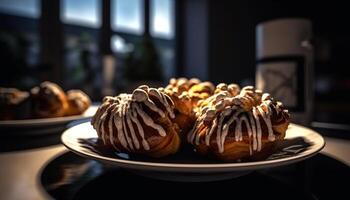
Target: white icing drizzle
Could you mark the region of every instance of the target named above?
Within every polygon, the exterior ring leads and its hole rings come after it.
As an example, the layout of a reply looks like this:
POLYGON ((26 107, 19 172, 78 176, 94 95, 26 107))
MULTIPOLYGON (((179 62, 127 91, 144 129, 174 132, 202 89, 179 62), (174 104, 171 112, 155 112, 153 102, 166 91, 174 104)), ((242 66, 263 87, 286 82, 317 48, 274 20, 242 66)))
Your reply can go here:
MULTIPOLYGON (((100 119, 102 115, 103 115, 105 111, 108 107, 109 105, 106 103, 105 103, 101 105, 98 109, 95 114, 95 117, 93 117, 91 123, 97 127, 98 123, 99 125, 98 120, 96 120, 97 118, 100 119)), ((100 135, 100 130, 97 131, 98 135, 100 135)))
POLYGON ((256 123, 257 139, 257 150, 260 151, 262 146, 261 142, 262 138, 262 131, 260 122, 259 115, 255 106, 253 109, 253 115, 256 123))
POLYGON ((145 105, 149 107, 149 108, 155 112, 157 112, 162 118, 165 117, 165 113, 155 105, 155 104, 152 100, 148 99, 145 101, 144 100, 145 105))
POLYGON ((106 111, 101 117, 102 121, 101 119, 101 123, 99 123, 99 125, 101 132, 101 139, 104 141, 102 142, 106 142, 105 135, 106 134, 104 124, 106 117, 107 117, 108 109, 106 111))
POLYGON ((159 114, 161 118, 165 117, 165 113, 159 108, 156 106, 154 102, 150 99, 148 94, 147 91, 151 91, 152 90, 148 88, 146 91, 146 88, 142 88, 144 89, 137 89, 134 91, 132 96, 133 100, 137 101, 138 102, 142 102, 153 111, 159 114))
MULTIPOLYGON (((267 137, 268 141, 273 141, 276 139, 274 134, 271 119, 274 110, 277 115, 282 111, 288 115, 287 111, 283 110, 282 104, 279 102, 273 103, 272 99, 268 94, 264 94, 260 91, 254 91, 254 87, 244 87, 238 96, 230 96, 223 92, 220 92, 207 99, 207 105, 201 108, 199 115, 192 130, 190 132, 187 138, 190 143, 197 145, 201 143, 201 137, 205 136, 205 145, 210 146, 210 142, 215 129, 216 135, 215 137, 219 153, 223 153, 225 149, 224 147, 227 135, 231 126, 234 126, 234 139, 236 142, 243 141, 243 126, 245 126, 247 137, 248 135, 249 150, 250 154, 261 151, 262 147, 262 124, 266 125, 267 129, 267 137), (229 120, 225 120, 228 116, 229 120), (205 130, 205 134, 201 133, 205 130)), ((219 87, 226 87, 223 84, 219 87)))
POLYGON ((166 136, 166 133, 164 129, 159 125, 154 123, 153 119, 146 114, 136 103, 135 106, 136 111, 138 114, 143 120, 145 124, 157 130, 160 136, 166 136))
MULTIPOLYGON (((229 127, 231 124, 232 123, 237 120, 237 116, 241 113, 240 111, 236 111, 236 113, 230 118, 226 124, 224 124, 223 129, 217 131, 217 141, 219 152, 223 152, 224 150, 224 145, 226 137, 228 133, 229 127)), ((210 140, 210 138, 207 138, 207 140, 210 140)), ((235 134, 236 136, 236 133, 235 134)))
POLYGON ((262 106, 258 106, 257 108, 259 112, 260 112, 263 119, 264 120, 266 125, 267 125, 268 131, 268 140, 270 141, 274 141, 275 139, 275 135, 274 137, 271 121, 270 116, 270 112, 266 113, 261 107, 262 106))
MULTIPOLYGON (((255 121, 251 112, 250 113, 249 111, 248 116, 250 123, 252 131, 252 142, 253 150, 256 151, 257 149, 257 131, 255 123, 255 121)), ((250 151, 251 156, 252 155, 252 151, 250 151)))
POLYGON ((121 108, 122 108, 122 114, 121 112, 122 116, 121 114, 122 118, 122 129, 126 138, 126 140, 131 150, 134 150, 134 147, 133 146, 131 137, 128 134, 128 133, 126 125, 126 111, 128 104, 123 104, 121 108))
POLYGON ((173 118, 175 118, 174 108, 175 107, 170 105, 174 105, 174 103, 171 99, 171 98, 165 95, 162 95, 163 99, 163 101, 167 110, 167 113, 168 111, 170 117, 173 118))
MULTIPOLYGON (((248 134, 249 140, 249 147, 250 155, 252 155, 252 150, 251 141, 252 133, 252 129, 246 116, 244 116, 240 118, 240 122, 241 120, 240 124, 244 123, 243 122, 245 123, 248 134)), ((243 129, 239 130, 242 134, 242 130, 243 129)))
POLYGON ((96 130, 98 135, 102 140, 105 143, 109 142, 116 150, 120 149, 118 143, 127 150, 132 151, 138 150, 142 148, 145 150, 150 150, 150 145, 145 137, 145 133, 142 124, 156 130, 160 136, 164 137, 167 133, 162 126, 158 124, 143 110, 143 106, 148 107, 153 112, 158 114, 162 118, 169 116, 171 118, 175 117, 173 109, 174 109, 174 105, 170 98, 161 92, 161 89, 150 88, 147 86, 140 86, 138 89, 134 90, 133 94, 121 94, 115 97, 105 97, 102 104, 98 109, 91 121, 91 123, 96 130), (163 106, 160 107, 148 97, 156 97, 163 106))
POLYGON ((142 139, 142 144, 145 150, 149 150, 150 148, 148 142, 145 140, 144 133, 143 129, 140 123, 137 118, 137 115, 135 110, 132 110, 132 114, 129 115, 129 116, 131 119, 136 125, 138 129, 138 131, 142 139))
POLYGON ((217 118, 215 118, 215 120, 213 122, 211 129, 209 129, 210 131, 209 130, 207 135, 206 133, 205 142, 208 146, 209 144, 210 146, 210 138, 214 131, 217 125, 217 118))
POLYGON ((158 98, 158 99, 165 107, 171 118, 175 118, 174 111, 173 113, 173 108, 169 105, 167 100, 166 99, 165 95, 163 95, 159 92, 160 91, 154 88, 151 88, 147 91, 149 91, 149 95, 150 94, 158 98))
MULTIPOLYGON (((114 148, 118 149, 114 142, 114 138, 115 138, 113 131, 113 127, 114 121, 113 123, 114 116, 112 115, 110 115, 108 122, 108 126, 109 138, 110 142, 114 148)), ((115 103, 113 103, 111 107, 110 107, 112 111, 112 113, 115 109, 115 103)))
POLYGON ((133 141, 133 143, 137 150, 138 149, 140 148, 140 145, 135 133, 134 128, 130 119, 131 117, 131 116, 130 112, 127 112, 125 117, 126 119, 127 124, 129 129, 130 130, 133 141))
POLYGON ((197 119, 194 125, 187 135, 187 141, 193 141, 194 138, 196 134, 195 133, 199 128, 198 124, 201 123, 203 123, 198 120, 197 119))
POLYGON ((122 120, 121 111, 120 107, 117 107, 117 111, 114 115, 113 113, 112 115, 114 119, 114 124, 117 129, 117 137, 122 146, 126 149, 129 150, 129 148, 127 144, 126 138, 123 132, 122 125, 122 120))

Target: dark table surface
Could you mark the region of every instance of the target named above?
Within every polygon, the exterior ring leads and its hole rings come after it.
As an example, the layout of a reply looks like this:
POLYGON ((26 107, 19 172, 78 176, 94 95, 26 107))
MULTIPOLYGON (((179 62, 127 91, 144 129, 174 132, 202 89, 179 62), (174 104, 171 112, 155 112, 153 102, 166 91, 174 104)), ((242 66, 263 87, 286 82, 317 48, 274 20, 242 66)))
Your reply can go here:
MULTIPOLYGON (((130 188, 143 188, 149 186, 170 192, 175 185, 177 191, 186 192, 193 192, 193 187, 200 188, 204 191, 210 190, 214 188, 218 191, 236 190, 235 195, 239 197, 269 197, 269 199, 289 199, 328 199, 331 193, 334 200, 339 195, 347 194, 346 184, 341 183, 350 180, 350 140, 338 138, 329 137, 330 129, 316 128, 320 132, 325 132, 326 145, 320 154, 308 160, 289 166, 254 172, 236 179, 206 183, 179 183, 155 180, 139 176, 119 168, 113 168, 91 160, 80 157, 68 151, 60 142, 60 133, 52 133, 45 135, 18 137, 5 136, 2 132, 0 146, 0 199, 85 199, 96 193, 100 194, 101 198, 116 194, 118 188, 118 194, 129 191, 130 188), (273 196, 266 189, 274 190, 273 196), (251 192, 253 187, 255 192, 251 192)), ((205 192, 196 192, 198 197, 205 196, 205 192)), ((174 197, 180 196, 180 193, 173 193, 174 197)), ((135 193, 127 193, 132 197, 135 193)))

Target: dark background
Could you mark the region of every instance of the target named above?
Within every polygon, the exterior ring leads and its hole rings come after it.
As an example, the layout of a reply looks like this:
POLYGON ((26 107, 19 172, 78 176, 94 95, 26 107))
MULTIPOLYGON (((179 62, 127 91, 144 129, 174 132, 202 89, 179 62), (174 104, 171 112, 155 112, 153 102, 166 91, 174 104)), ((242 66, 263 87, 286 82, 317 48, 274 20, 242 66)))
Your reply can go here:
POLYGON ((255 28, 257 24, 270 20, 293 17, 311 19, 313 26, 314 64, 315 120, 348 124, 347 114, 350 110, 350 76, 348 71, 349 62, 348 55, 350 48, 349 10, 345 3, 333 2, 281 1, 205 0, 175 0, 172 5, 174 20, 174 37, 167 39, 154 37, 149 34, 150 0, 143 0, 143 21, 145 28, 143 35, 137 35, 112 29, 110 25, 111 7, 112 2, 108 0, 99 1, 101 14, 101 26, 97 28, 87 27, 83 25, 63 23, 60 18, 61 1, 57 0, 45 1, 39 0, 41 13, 39 18, 28 18, 0 11, 0 65, 1 69, 0 86, 15 87, 27 89, 44 80, 49 80, 59 83, 64 89, 75 88, 83 89, 95 100, 100 100, 103 95, 101 88, 103 57, 107 55, 113 55, 117 60, 117 69, 113 85, 116 94, 130 89, 131 82, 155 80, 165 84, 170 77, 196 77, 216 83, 223 82, 235 82, 243 85, 254 84, 255 74, 255 28), (123 38, 126 42, 134 45, 134 52, 128 54, 112 51, 110 41, 115 34, 123 38), (74 78, 82 75, 77 72, 72 71, 70 55, 76 55, 80 62, 83 78, 74 78), (138 66, 145 67, 147 73, 139 75, 128 66, 138 66), (76 45, 69 45, 73 37, 81 42, 76 45))

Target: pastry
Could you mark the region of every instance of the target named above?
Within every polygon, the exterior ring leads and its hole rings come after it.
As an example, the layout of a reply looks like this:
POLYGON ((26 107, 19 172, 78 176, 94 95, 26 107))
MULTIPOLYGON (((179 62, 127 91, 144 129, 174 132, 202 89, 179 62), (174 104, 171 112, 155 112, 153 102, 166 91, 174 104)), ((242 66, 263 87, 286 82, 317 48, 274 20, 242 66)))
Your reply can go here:
POLYGON ((195 150, 199 153, 205 155, 211 154, 224 161, 235 161, 247 159, 259 159, 265 157, 273 152, 275 147, 276 141, 283 140, 289 123, 290 118, 287 110, 285 110, 281 102, 275 101, 269 94, 256 90, 252 86, 244 87, 238 94, 239 88, 233 84, 229 87, 224 85, 220 85, 216 89, 216 94, 201 102, 200 109, 197 114, 197 119, 192 129, 187 137, 187 141, 194 146, 195 150))
POLYGON ((102 104, 98 109, 91 122, 99 137, 105 145, 112 147, 118 152, 123 152, 147 155, 153 157, 163 157, 177 152, 180 147, 180 142, 179 129, 176 123, 173 121, 175 117, 174 110, 174 104, 168 95, 165 94, 163 89, 150 88, 144 85, 134 90, 132 94, 121 94, 115 97, 104 97, 102 104))
POLYGON ((30 118, 30 102, 29 93, 24 91, 21 91, 15 88, 0 88, 0 120, 8 120, 21 119, 25 119, 30 118))
POLYGON ((77 115, 81 114, 88 109, 91 104, 91 101, 89 97, 83 91, 79 90, 69 90, 68 92, 67 90, 67 95, 68 107, 67 107, 65 115, 68 116, 73 115, 77 115))
POLYGON ((47 118, 68 116, 81 114, 88 109, 91 104, 90 98, 83 92, 79 90, 71 90, 66 93, 57 84, 46 81, 31 89, 30 92, 22 91, 15 88, 0 88, 0 120, 12 120, 36 118, 47 118))
POLYGON ((181 130, 185 133, 189 131, 192 127, 193 123, 195 120, 195 114, 194 110, 195 110, 199 102, 207 98, 213 94, 215 89, 213 84, 209 82, 202 82, 198 79, 194 78, 190 79, 182 78, 176 79, 172 78, 169 83, 165 88, 164 91, 173 101, 175 105, 175 112, 176 116, 175 121, 179 126, 181 130))
POLYGON ((68 108, 68 104, 67 97, 64 91, 57 84, 46 81, 42 83, 38 86, 31 89, 32 107, 33 117, 36 118, 42 118, 61 117, 65 115, 66 111, 68 108))
POLYGON ((199 100, 194 110, 197 115, 200 113, 201 109, 207 106, 212 106, 212 104, 219 100, 224 98, 237 96, 240 92, 240 87, 236 84, 233 83, 228 85, 224 83, 221 83, 217 85, 214 91, 214 94, 206 98, 199 100))

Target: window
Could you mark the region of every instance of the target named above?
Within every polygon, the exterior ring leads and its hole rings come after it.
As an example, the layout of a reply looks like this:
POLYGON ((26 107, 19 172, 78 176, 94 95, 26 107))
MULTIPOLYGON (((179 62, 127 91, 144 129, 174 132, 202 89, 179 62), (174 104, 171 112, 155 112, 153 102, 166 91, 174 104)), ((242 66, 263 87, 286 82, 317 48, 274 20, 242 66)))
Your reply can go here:
POLYGON ((173 39, 174 35, 174 0, 151 0, 150 3, 150 33, 153 37, 157 37, 167 39, 173 39))
POLYGON ((26 17, 35 18, 39 18, 41 14, 40 9, 40 0, 0 0, 0 12, 8 14, 26 17))
POLYGON ((97 28, 101 26, 101 16, 100 12, 101 8, 100 3, 102 3, 98 0, 62 0, 61 11, 61 18, 64 23, 76 25, 80 25, 95 28, 97 28))
POLYGON ((111 48, 113 52, 119 55, 119 61, 121 61, 121 65, 124 64, 123 59, 123 55, 127 55, 125 53, 136 51, 142 43, 142 36, 145 30, 144 23, 145 8, 149 7, 149 28, 150 34, 152 37, 151 41, 154 46, 159 58, 158 60, 162 68, 162 72, 165 79, 173 76, 175 72, 175 4, 175 0, 151 0, 147 1, 141 0, 112 0, 111 21, 111 27, 114 34, 111 38, 111 48), (149 6, 144 5, 145 1, 149 3, 149 6))
POLYGON ((114 31, 129 33, 140 35, 142 35, 144 31, 144 26, 143 22, 144 16, 143 18, 144 12, 143 13, 144 5, 144 1, 142 0, 113 0, 112 3, 111 18, 112 16, 111 22, 111 26, 114 31))

